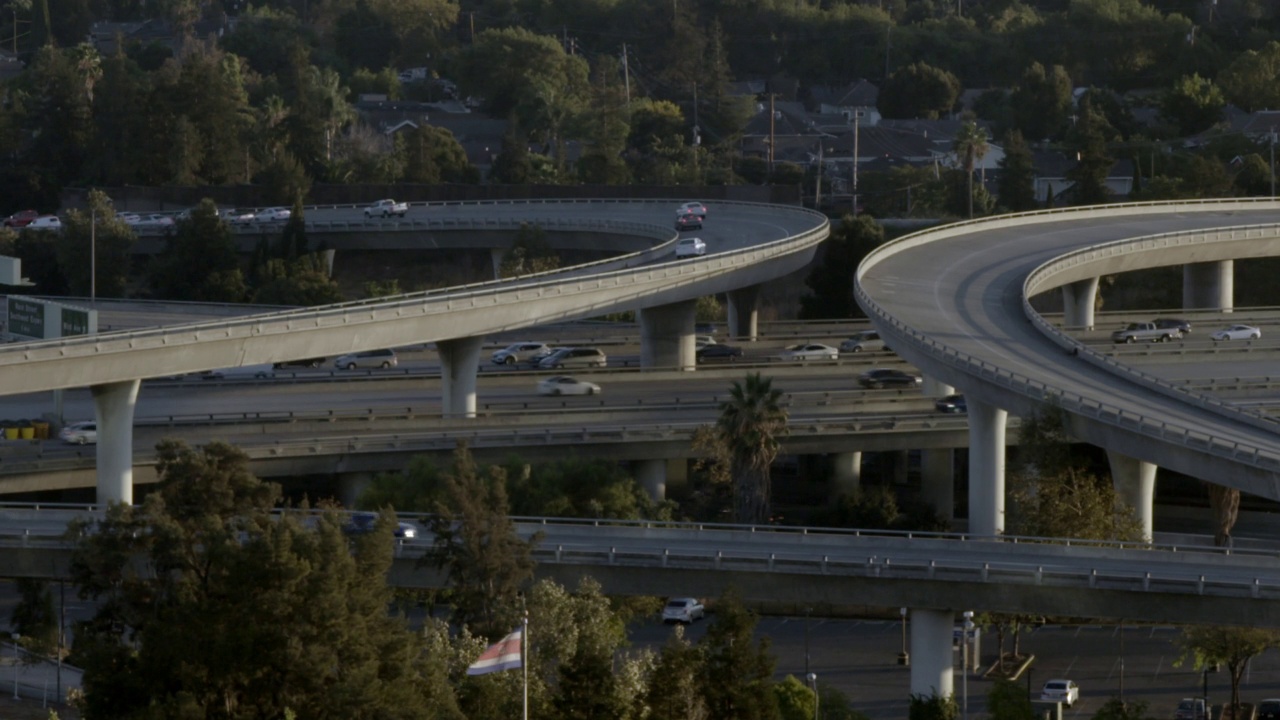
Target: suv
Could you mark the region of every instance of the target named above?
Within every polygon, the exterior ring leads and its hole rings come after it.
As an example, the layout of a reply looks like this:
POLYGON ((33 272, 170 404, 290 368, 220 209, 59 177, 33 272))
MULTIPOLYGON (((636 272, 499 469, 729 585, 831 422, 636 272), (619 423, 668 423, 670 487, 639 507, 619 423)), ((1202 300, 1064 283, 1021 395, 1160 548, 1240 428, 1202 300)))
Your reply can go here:
POLYGON ((538 367, 544 369, 595 367, 607 367, 607 356, 597 348, 586 347, 560 348, 539 361, 538 367))
POLYGON ((389 349, 365 351, 338 356, 334 364, 335 368, 347 370, 363 367, 371 367, 390 368, 398 365, 398 359, 394 352, 389 349))
MULTIPOLYGON (((1205 698, 1183 698, 1178 704, 1175 713, 1175 720, 1208 720, 1205 698)), ((1264 700, 1259 706, 1257 717, 1260 720, 1267 717, 1274 718, 1280 717, 1277 713, 1280 709, 1280 701, 1272 700, 1264 700), (1266 715, 1265 707, 1267 703, 1273 703, 1272 714, 1266 715)))
POLYGON ((685 598, 671 598, 663 608, 662 617, 664 623, 683 623, 687 624, 704 617, 705 611, 703 604, 695 598, 683 597, 685 598))
POLYGON ((543 358, 551 354, 551 350, 545 343, 537 342, 517 342, 503 349, 494 352, 491 357, 491 361, 497 365, 513 365, 519 363, 529 363, 535 365, 543 358))

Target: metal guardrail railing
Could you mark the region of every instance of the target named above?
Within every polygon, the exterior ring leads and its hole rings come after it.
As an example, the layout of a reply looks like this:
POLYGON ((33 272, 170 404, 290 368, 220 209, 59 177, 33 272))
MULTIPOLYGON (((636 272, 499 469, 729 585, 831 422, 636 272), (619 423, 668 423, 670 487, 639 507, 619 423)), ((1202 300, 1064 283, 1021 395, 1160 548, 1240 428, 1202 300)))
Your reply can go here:
MULTIPOLYGON (((1205 211, 1237 209, 1280 208, 1275 200, 1249 200, 1231 199, 1161 203, 1120 203, 1112 205, 1057 209, 968 221, 911 234, 876 248, 864 260, 856 272, 855 295, 859 303, 874 320, 893 330, 895 347, 898 336, 925 355, 967 374, 1040 402, 1055 403, 1070 412, 1168 442, 1174 442, 1229 460, 1248 463, 1270 471, 1280 471, 1280 454, 1257 448, 1242 448, 1235 442, 1217 437, 1210 433, 1139 415, 1101 400, 1072 393, 968 355, 911 328, 893 316, 865 292, 860 279, 882 258, 932 242, 970 233, 979 228, 988 229, 1020 226, 1042 221, 1045 217, 1070 215, 1099 217, 1131 214, 1205 211)), ((1079 346, 1080 356, 1087 356, 1086 348, 1058 331, 1036 312, 1031 321, 1067 340, 1062 346, 1068 351, 1079 346)), ((1195 403, 1195 394, 1169 386, 1172 396, 1195 403)), ((1259 416, 1260 426, 1275 431, 1275 423, 1259 416)), ((1024 292, 1024 308, 1030 308, 1024 292)))

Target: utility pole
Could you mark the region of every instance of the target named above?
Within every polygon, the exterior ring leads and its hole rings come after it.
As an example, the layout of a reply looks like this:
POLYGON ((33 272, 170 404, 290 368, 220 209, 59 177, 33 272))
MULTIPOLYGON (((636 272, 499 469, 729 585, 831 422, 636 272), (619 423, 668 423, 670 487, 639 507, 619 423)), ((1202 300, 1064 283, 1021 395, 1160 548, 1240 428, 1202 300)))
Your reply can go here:
POLYGON ((887 25, 886 30, 885 63, 884 76, 885 80, 889 77, 891 38, 892 25, 887 25))
POLYGON ((624 79, 626 95, 626 102, 629 107, 630 101, 630 94, 629 71, 627 47, 625 41, 622 45, 622 61, 624 73, 624 79))
POLYGON ((1270 131, 1270 162, 1271 196, 1276 197, 1275 151, 1276 135, 1275 126, 1271 126, 1270 131))
POLYGON ((769 136, 768 159, 768 168, 770 176, 772 176, 774 167, 774 151, 775 129, 775 117, 774 104, 776 93, 770 93, 769 120, 770 135, 769 136))
POLYGON ((469 14, 469 19, 470 41, 473 45, 474 41, 475 31, 474 24, 475 26, 474 19, 475 12, 471 11, 469 14))
POLYGON ((861 111, 856 109, 853 111, 854 117, 854 138, 852 164, 851 195, 852 193, 851 211, 856 217, 857 213, 858 164, 859 142, 859 130, 861 111))
MULTIPOLYGON (((815 210, 819 210, 821 203, 822 182, 823 162, 823 144, 820 139, 818 150, 817 179, 815 189, 815 210)), ((807 652, 806 654, 806 667, 808 661, 807 652)))

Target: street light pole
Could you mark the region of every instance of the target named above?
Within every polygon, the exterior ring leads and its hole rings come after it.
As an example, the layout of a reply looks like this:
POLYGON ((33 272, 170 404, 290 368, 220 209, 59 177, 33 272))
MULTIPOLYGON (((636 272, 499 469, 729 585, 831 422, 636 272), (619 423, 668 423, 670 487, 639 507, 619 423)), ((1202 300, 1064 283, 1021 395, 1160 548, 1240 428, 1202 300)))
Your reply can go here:
POLYGON ((809 642, 810 634, 810 619, 812 608, 807 606, 805 609, 805 658, 805 672, 807 677, 810 673, 810 646, 809 642))
POLYGON ((906 625, 908 610, 906 607, 901 607, 899 612, 901 617, 901 650, 898 657, 898 664, 904 666, 909 666, 909 654, 907 648, 907 632, 906 625))
POLYGON ((968 652, 969 636, 971 629, 975 626, 972 621, 973 611, 965 611, 963 614, 964 620, 962 632, 962 689, 963 693, 962 704, 962 714, 963 720, 968 720, 967 701, 968 652))
POLYGON ((18 674, 20 662, 19 649, 19 644, 20 634, 14 631, 11 635, 14 651, 14 671, 13 700, 20 700, 18 692, 18 674))
POLYGON ((814 694, 814 720, 819 720, 819 699, 817 685, 816 686, 817 677, 816 673, 810 672, 806 674, 806 678, 810 685, 814 694))
POLYGON ((1125 669, 1124 650, 1124 622, 1121 618, 1119 629, 1120 635, 1120 656, 1119 679, 1119 698, 1122 708, 1124 705, 1124 673, 1125 669))
POLYGON ((96 208, 91 207, 91 278, 90 287, 91 302, 96 301, 96 208))

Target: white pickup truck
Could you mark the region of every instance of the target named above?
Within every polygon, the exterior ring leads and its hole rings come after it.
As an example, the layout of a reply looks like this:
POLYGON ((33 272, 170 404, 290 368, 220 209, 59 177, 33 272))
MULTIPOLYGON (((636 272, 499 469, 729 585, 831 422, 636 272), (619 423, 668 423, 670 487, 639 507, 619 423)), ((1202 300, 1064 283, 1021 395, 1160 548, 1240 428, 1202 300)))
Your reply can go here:
POLYGON ((371 218, 376 216, 385 218, 394 215, 404 218, 408 210, 408 204, 404 202, 397 202, 391 199, 382 199, 372 204, 364 209, 364 214, 366 218, 371 218))
POLYGON ((1130 323, 1126 327, 1111 333, 1111 341, 1119 343, 1131 343, 1143 341, 1160 342, 1168 342, 1180 336, 1180 332, 1177 328, 1159 327, 1156 323, 1148 322, 1141 322, 1137 323, 1130 323))

